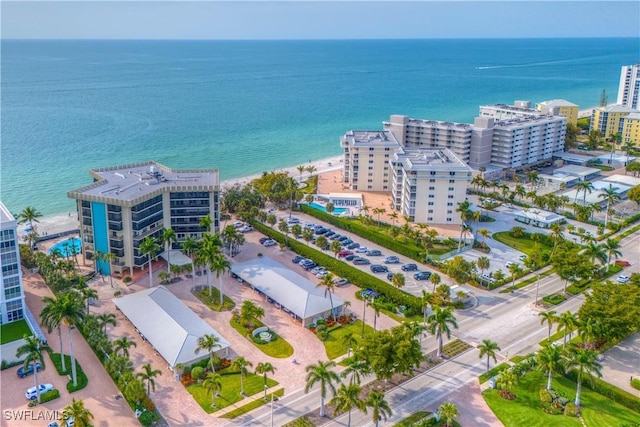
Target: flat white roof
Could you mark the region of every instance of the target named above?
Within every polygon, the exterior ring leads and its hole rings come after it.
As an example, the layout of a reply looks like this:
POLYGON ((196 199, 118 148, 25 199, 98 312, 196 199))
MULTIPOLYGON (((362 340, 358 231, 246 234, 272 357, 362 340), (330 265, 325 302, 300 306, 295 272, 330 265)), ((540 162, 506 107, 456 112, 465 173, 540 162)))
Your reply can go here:
POLYGON ((226 339, 199 317, 172 293, 163 286, 160 286, 112 299, 113 302, 172 367, 179 363, 188 364, 207 356, 205 352, 195 353, 198 338, 208 334, 216 336, 219 340, 219 351, 230 346, 226 339))
POLYGON ((514 214, 517 216, 522 217, 537 221, 544 222, 549 224, 561 221, 565 218, 564 217, 555 213, 538 209, 525 209, 514 214))
POLYGON ((593 174, 597 174, 601 173, 600 169, 580 166, 576 165, 566 165, 553 171, 553 175, 560 174, 565 174, 582 177, 593 174))
POLYGON ((640 177, 635 177, 628 175, 615 174, 604 178, 603 177, 602 181, 627 185, 632 187, 640 185, 640 177))
POLYGON ((172 250, 168 251, 164 251, 158 255, 172 265, 179 265, 179 266, 191 264, 192 260, 187 256, 183 254, 180 250, 172 250))
POLYGON ((362 194, 360 193, 328 193, 328 197, 331 198, 356 199, 362 199, 362 194))
MULTIPOLYGON (((329 296, 325 297, 324 289, 281 264, 267 257, 262 257, 232 266, 232 272, 250 284, 255 288, 296 315, 301 319, 309 319, 331 310, 331 303, 329 296)), ((343 300, 333 293, 331 297, 334 309, 343 305, 343 300)))

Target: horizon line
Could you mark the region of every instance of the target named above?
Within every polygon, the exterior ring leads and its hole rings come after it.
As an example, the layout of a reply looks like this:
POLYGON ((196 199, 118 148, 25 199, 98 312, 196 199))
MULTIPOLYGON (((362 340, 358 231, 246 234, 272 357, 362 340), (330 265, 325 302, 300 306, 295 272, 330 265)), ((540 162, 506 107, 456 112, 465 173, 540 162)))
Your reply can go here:
POLYGON ((553 39, 560 40, 587 39, 636 39, 640 40, 640 36, 582 36, 542 37, 538 35, 529 37, 528 36, 514 37, 425 37, 421 38, 411 37, 383 37, 361 38, 263 38, 259 39, 253 38, 120 38, 116 37, 102 38, 46 38, 0 37, 0 42, 5 41, 250 41, 254 42, 267 41, 393 41, 400 40, 404 41, 441 40, 549 40, 553 39))

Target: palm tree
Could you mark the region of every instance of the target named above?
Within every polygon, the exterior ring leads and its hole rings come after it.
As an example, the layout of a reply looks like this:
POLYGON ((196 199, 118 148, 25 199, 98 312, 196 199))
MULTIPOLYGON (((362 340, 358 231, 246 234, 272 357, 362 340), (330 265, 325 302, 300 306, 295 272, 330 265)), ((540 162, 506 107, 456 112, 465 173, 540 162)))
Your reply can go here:
POLYGON ((216 257, 214 257, 213 261, 210 265, 211 271, 215 273, 219 281, 220 295, 220 302, 221 308, 223 305, 223 284, 222 277, 225 273, 229 273, 231 270, 231 264, 222 253, 218 253, 216 257))
POLYGON ((403 287, 405 284, 405 277, 403 273, 402 272, 398 272, 392 275, 392 284, 399 289, 403 287))
POLYGON ((435 290, 437 287, 441 282, 441 276, 437 272, 433 272, 429 278, 429 280, 433 285, 433 292, 435 292, 435 290))
POLYGON ((306 171, 308 172, 310 176, 315 172, 317 171, 317 169, 314 165, 310 165, 306 167, 306 171))
POLYGON ((123 355, 123 356, 130 357, 129 348, 132 347, 137 347, 136 342, 131 340, 126 336, 122 336, 122 337, 113 341, 114 350, 117 355, 121 350, 123 355))
POLYGON ((458 409, 456 405, 450 402, 445 402, 438 408, 438 412, 442 418, 446 419, 445 427, 453 427, 453 420, 458 417, 459 413, 458 414, 458 409))
POLYGON ((564 240, 563 230, 563 226, 561 223, 557 222, 552 224, 549 228, 551 232, 551 236, 553 240, 554 243, 552 251, 551 256, 553 256, 557 247, 562 240, 564 240))
POLYGON ((35 386, 38 403, 40 403, 40 392, 38 382, 38 373, 37 364, 41 364, 41 370, 45 370, 45 362, 40 346, 41 342, 40 339, 35 336, 28 336, 24 335, 24 344, 17 348, 16 355, 18 357, 25 356, 22 369, 27 370, 30 363, 33 368, 35 386))
POLYGON ((376 427, 378 427, 380 419, 386 421, 387 417, 391 416, 392 412, 391 408, 389 404, 385 398, 384 392, 371 391, 368 396, 365 402, 366 407, 370 407, 372 410, 372 420, 375 424, 376 427))
POLYGON ((206 377, 202 384, 202 386, 207 392, 211 394, 212 398, 211 406, 215 406, 215 397, 219 395, 222 389, 222 376, 217 373, 209 373, 206 377))
POLYGON ((557 321, 556 311, 552 310, 549 311, 538 313, 541 318, 541 324, 547 323, 548 329, 548 338, 549 344, 551 344, 550 339, 551 335, 551 331, 554 323, 558 322, 557 321))
POLYGON ((153 287, 152 268, 152 263, 153 259, 159 251, 160 247, 156 241, 151 236, 147 236, 139 245, 138 249, 141 254, 148 256, 149 274, 149 288, 153 287))
POLYGON ((304 165, 300 165, 296 167, 300 175, 300 176, 299 180, 302 181, 302 173, 306 171, 306 167, 304 165))
POLYGON ((97 321, 100 328, 103 332, 105 335, 106 333, 106 329, 107 325, 111 325, 115 327, 116 325, 116 315, 112 313, 102 313, 97 316, 97 321))
POLYGON ((509 266, 509 272, 511 273, 512 281, 512 285, 511 289, 512 293, 515 288, 515 281, 520 273, 522 272, 522 269, 519 264, 515 263, 514 263, 510 265, 509 266))
POLYGON ((267 362, 261 362, 256 366, 255 373, 258 374, 263 374, 264 399, 267 400, 267 373, 275 374, 276 369, 271 363, 267 362))
POLYGON ((338 374, 332 370, 337 364, 333 361, 324 362, 319 360, 316 364, 309 365, 305 369, 307 373, 306 380, 305 393, 308 393, 315 384, 319 382, 320 388, 320 395, 321 399, 320 416, 325 417, 325 399, 327 395, 327 390, 330 389, 335 396, 336 390, 334 384, 340 382, 338 374))
POLYGON ((481 286, 484 286, 483 282, 484 276, 484 271, 486 271, 489 267, 490 269, 490 262, 489 258, 485 256, 480 256, 482 257, 479 257, 476 264, 481 273, 480 282, 481 280, 481 286))
POLYGON ((458 327, 456 319, 451 308, 443 308, 436 306, 432 315, 428 316, 427 322, 428 328, 431 333, 436 335, 438 342, 438 347, 437 356, 441 358, 443 343, 443 334, 446 334, 447 338, 450 338, 451 330, 450 325, 457 329, 458 327))
POLYGON ((102 256, 102 261, 106 262, 108 264, 109 268, 109 272, 110 284, 111 288, 113 288, 113 273, 112 264, 115 260, 116 262, 117 257, 114 253, 108 252, 109 253, 104 253, 102 256))
POLYGON ((177 242, 177 236, 175 232, 172 228, 165 228, 162 233, 160 241, 164 244, 167 255, 167 272, 171 273, 170 272, 170 265, 171 267, 170 258, 170 252, 172 248, 173 243, 177 242))
POLYGON ((479 359, 486 355, 487 359, 487 364, 486 371, 489 372, 490 362, 490 358, 493 358, 494 362, 497 362, 497 357, 496 359, 497 351, 501 350, 498 344, 488 339, 484 339, 480 345, 478 345, 478 349, 480 350, 479 355, 479 359))
POLYGON ((549 346, 544 346, 542 350, 538 352, 537 357, 537 369, 541 370, 546 371, 548 376, 547 385, 547 390, 551 390, 552 386, 552 375, 558 368, 562 359, 562 352, 559 346, 547 345, 549 346))
POLYGON ((240 391, 241 396, 245 396, 244 389, 244 376, 248 371, 246 366, 253 366, 253 364, 245 359, 244 357, 240 356, 235 359, 231 365, 231 368, 239 371, 240 375, 241 389, 241 393, 240 391))
POLYGON ((344 378, 350 377, 349 382, 351 384, 360 384, 363 377, 371 373, 371 368, 369 363, 365 360, 355 357, 347 359, 344 363, 346 368, 340 375, 343 379, 344 378))
POLYGON ((607 255, 604 249, 604 244, 597 244, 594 242, 589 242, 581 252, 581 254, 587 256, 592 263, 595 263, 596 258, 602 264, 607 263, 607 255))
POLYGON ((96 290, 85 285, 85 286, 79 289, 79 292, 82 298, 82 299, 86 301, 86 314, 89 315, 90 305, 90 300, 92 299, 96 299, 100 296, 96 290))
POLYGON ((341 384, 334 397, 330 400, 329 404, 335 407, 334 416, 335 416, 337 412, 341 412, 348 411, 348 421, 347 426, 351 427, 351 412, 353 408, 355 408, 366 412, 366 404, 358 397, 361 390, 360 386, 357 384, 348 384, 350 385, 341 384))
POLYGON ((200 227, 204 228, 207 233, 211 232, 211 230, 212 220, 210 214, 206 215, 200 219, 199 224, 200 227))
POLYGON ((610 206, 616 202, 621 198, 618 187, 613 187, 610 183, 609 188, 599 190, 601 191, 598 197, 606 201, 605 222, 604 227, 607 228, 608 222, 608 218, 610 206))
POLYGON ((565 368, 567 372, 577 370, 577 388, 576 397, 574 403, 576 406, 580 406, 580 399, 583 375, 586 373, 591 375, 595 374, 599 377, 603 377, 601 372, 602 366, 597 359, 597 352, 585 348, 571 347, 569 351, 563 356, 565 368))
POLYGON ((456 212, 460 213, 461 221, 461 225, 460 238, 458 247, 458 251, 461 250, 464 234, 466 230, 466 221, 472 217, 473 212, 471 209, 471 203, 467 200, 462 201, 464 202, 460 202, 456 208, 456 212))
POLYGON ((335 316, 332 298, 332 294, 335 289, 334 277, 332 273, 327 273, 315 287, 320 287, 324 288, 324 297, 329 296, 331 308, 331 314, 335 321, 335 316))
POLYGON ((69 419, 74 419, 74 427, 88 427, 91 423, 94 418, 93 414, 85 407, 82 400, 77 400, 73 397, 72 403, 64 408, 63 413, 63 418, 68 420, 69 419))
POLYGON ((155 382, 154 378, 163 373, 159 370, 153 370, 150 364, 148 363, 142 366, 143 372, 137 374, 136 377, 140 379, 143 383, 146 382, 147 390, 147 395, 150 395, 150 391, 153 390, 155 393, 155 382))
POLYGON ((212 370, 215 372, 215 366, 214 368, 213 357, 216 349, 221 347, 219 343, 220 339, 216 336, 212 334, 206 334, 197 339, 197 346, 194 352, 196 355, 202 350, 206 351, 209 355, 209 364, 212 370))
POLYGON ((35 207, 28 206, 23 209, 17 216, 17 222, 20 224, 28 223, 29 227, 33 230, 34 226, 33 227, 33 222, 41 222, 37 219, 43 216, 41 212, 39 212, 35 207))
POLYGON ((347 347, 348 351, 347 356, 348 359, 350 357, 350 353, 352 349, 353 348, 358 344, 358 340, 356 339, 355 334, 351 331, 342 336, 342 344, 347 347))
POLYGON ((219 250, 219 240, 210 235, 205 235, 198 252, 198 256, 202 264, 208 266, 207 273, 207 282, 209 286, 209 296, 213 297, 213 287, 211 277, 210 277, 213 266, 219 262, 218 258, 220 253, 219 250))
POLYGON ((611 261, 612 256, 617 258, 623 254, 620 250, 620 244, 619 240, 608 238, 602 246, 605 251, 606 251, 607 255, 607 269, 611 268, 610 267, 611 261))
POLYGON ((398 212, 397 211, 393 211, 389 216, 392 220, 392 225, 395 226, 395 222, 398 220, 399 216, 398 212))
POLYGON ((181 245, 183 253, 191 259, 192 271, 195 275, 195 269, 194 256, 196 255, 199 245, 197 241, 190 236, 183 241, 181 245))
POLYGON ((373 316, 374 322, 373 327, 374 331, 376 331, 377 325, 377 318, 379 318, 381 310, 384 306, 378 301, 374 298, 368 305, 372 308, 374 312, 373 316))
POLYGON ((566 347, 567 339, 567 335, 569 335, 569 340, 571 339, 571 335, 573 331, 579 324, 577 317, 570 311, 566 311, 559 316, 557 320, 558 326, 558 331, 562 330, 564 331, 563 340, 563 347, 566 347))

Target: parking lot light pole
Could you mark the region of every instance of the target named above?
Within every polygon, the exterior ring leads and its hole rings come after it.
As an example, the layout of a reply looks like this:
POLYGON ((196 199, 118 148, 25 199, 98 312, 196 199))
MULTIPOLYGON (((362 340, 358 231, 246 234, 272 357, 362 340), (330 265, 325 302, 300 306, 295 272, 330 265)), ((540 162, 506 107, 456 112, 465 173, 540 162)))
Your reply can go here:
POLYGON ((365 330, 365 322, 366 306, 367 300, 366 296, 363 295, 363 313, 362 324, 363 322, 362 329, 361 338, 364 338, 365 330))

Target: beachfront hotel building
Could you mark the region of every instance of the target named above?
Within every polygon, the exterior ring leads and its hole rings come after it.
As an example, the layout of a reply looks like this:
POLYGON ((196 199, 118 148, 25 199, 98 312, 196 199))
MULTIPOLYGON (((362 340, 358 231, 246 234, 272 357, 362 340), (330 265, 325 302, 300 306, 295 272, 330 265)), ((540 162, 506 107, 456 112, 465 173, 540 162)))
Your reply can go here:
POLYGON ((579 106, 563 99, 553 99, 555 100, 543 101, 536 104, 536 110, 548 115, 558 116, 559 115, 566 118, 568 124, 570 123, 577 127, 577 123, 579 111, 579 106))
POLYGON ((20 254, 17 228, 17 221, 1 201, 0 203, 0 259, 1 263, 0 282, 2 285, 2 291, 0 295, 0 323, 5 324, 23 319, 25 315, 25 308, 24 293, 22 283, 22 273, 20 263, 20 254))
POLYGON ((349 131, 341 138, 341 146, 344 151, 343 169, 344 181, 349 183, 350 189, 354 190, 384 192, 391 190, 389 161, 394 153, 399 149, 400 145, 391 132, 385 131, 349 131))
POLYGON ((631 143, 637 146, 640 145, 640 111, 635 113, 631 113, 625 117, 621 118, 622 138, 622 143, 631 143))
POLYGON ((461 224, 460 216, 455 213, 457 204, 465 199, 468 185, 472 178, 472 169, 450 150, 445 148, 429 148, 401 147, 393 155, 390 161, 392 172, 392 207, 406 217, 412 217, 418 223, 461 224))
POLYGON ((640 109, 640 63, 638 64, 630 65, 621 67, 621 73, 617 98, 617 104, 636 109, 640 109))
POLYGON ((630 114, 640 112, 637 110, 627 106, 615 104, 610 104, 612 105, 594 108, 592 112, 590 124, 590 131, 594 130, 598 130, 605 138, 609 138, 611 134, 623 133, 623 119, 630 114))
MULTIPOLYGON (((200 225, 201 219, 210 214, 212 232, 219 231, 219 169, 174 170, 155 162, 146 162, 89 170, 94 182, 87 186, 68 192, 68 197, 76 199, 83 253, 87 259, 92 259, 95 251, 114 254, 116 259, 112 264, 115 273, 122 274, 127 268, 132 275, 134 268, 143 268, 149 257, 139 252, 139 245, 147 236, 159 240, 165 228, 172 228, 178 240, 176 247, 188 237, 200 238, 206 230, 200 225)), ((110 264, 102 262, 99 267, 104 274, 110 274, 110 264)))

